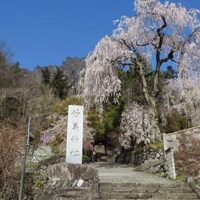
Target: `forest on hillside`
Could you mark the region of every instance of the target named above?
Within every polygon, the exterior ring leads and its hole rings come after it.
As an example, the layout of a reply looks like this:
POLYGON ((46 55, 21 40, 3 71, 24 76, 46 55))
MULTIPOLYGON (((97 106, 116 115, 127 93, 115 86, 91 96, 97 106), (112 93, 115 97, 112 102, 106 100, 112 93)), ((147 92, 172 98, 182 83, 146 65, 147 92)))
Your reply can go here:
MULTIPOLYGON (((94 50, 85 58, 75 58, 67 57, 60 66, 51 65, 47 66, 38 66, 32 71, 22 68, 19 63, 12 63, 3 45, 0 50, 0 176, 0 191, 12 199, 18 192, 19 187, 20 165, 20 160, 27 130, 28 120, 31 116, 31 147, 33 151, 41 146, 50 146, 54 156, 64 157, 66 137, 66 119, 68 112, 68 105, 85 105, 84 132, 84 162, 90 162, 91 152, 90 146, 99 145, 104 147, 105 155, 110 157, 123 153, 127 153, 143 148, 162 148, 162 133, 170 133, 200 125, 200 21, 197 15, 199 10, 187 10, 184 6, 167 2, 163 4, 155 0, 150 0, 146 2, 138 0, 135 3, 135 15, 131 17, 122 17, 118 22, 112 35, 106 36, 99 41, 94 50)), ((195 175, 188 170, 194 164, 192 160, 182 172, 195 175)), ((192 156, 199 143, 193 142, 190 156, 192 156)), ((32 184, 39 185, 38 179, 32 184)), ((195 162, 195 167, 199 164, 195 162)))

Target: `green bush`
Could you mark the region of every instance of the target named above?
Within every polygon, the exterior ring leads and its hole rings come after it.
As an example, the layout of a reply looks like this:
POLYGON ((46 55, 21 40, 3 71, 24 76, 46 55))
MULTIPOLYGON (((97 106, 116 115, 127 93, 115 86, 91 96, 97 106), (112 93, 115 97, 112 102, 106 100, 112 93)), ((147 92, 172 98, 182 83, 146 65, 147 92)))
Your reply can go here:
POLYGON ((66 99, 62 100, 56 102, 53 107, 53 111, 59 114, 68 114, 68 106, 71 105, 84 105, 84 101, 83 98, 78 97, 74 96, 70 96, 72 97, 67 97, 66 99))
POLYGON ((181 115, 175 110, 169 115, 168 115, 166 119, 167 119, 167 125, 163 127, 161 127, 161 131, 163 132, 168 133, 179 131, 184 129, 191 128, 191 122, 185 117, 181 115))
POLYGON ((144 149, 147 150, 155 150, 155 151, 159 150, 163 150, 164 146, 163 142, 158 142, 160 141, 152 143, 151 143, 144 146, 144 149))
POLYGON ((119 131, 119 130, 121 115, 123 108, 123 104, 117 104, 119 105, 111 104, 107 104, 109 105, 105 105, 104 111, 102 117, 101 117, 95 108, 89 110, 87 120, 90 122, 89 125, 90 126, 96 130, 95 141, 97 143, 102 143, 105 138, 105 134, 113 132, 118 133, 119 131))
POLYGON ((176 181, 185 182, 186 178, 186 176, 184 175, 179 175, 176 177, 176 181))
POLYGON ((45 183, 44 180, 37 180, 35 183, 35 187, 40 188, 38 189, 42 189, 43 188, 45 183))

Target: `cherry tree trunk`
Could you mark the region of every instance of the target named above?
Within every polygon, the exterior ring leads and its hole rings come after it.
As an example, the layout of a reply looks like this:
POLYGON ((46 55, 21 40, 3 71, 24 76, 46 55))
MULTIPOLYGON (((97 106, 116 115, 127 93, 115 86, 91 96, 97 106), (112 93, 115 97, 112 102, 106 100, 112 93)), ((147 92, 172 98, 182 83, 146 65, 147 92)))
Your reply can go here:
POLYGON ((139 61, 137 62, 136 60, 136 65, 138 66, 139 72, 140 77, 142 82, 142 88, 145 99, 149 107, 150 114, 151 132, 151 138, 153 141, 157 140, 161 140, 161 135, 159 126, 158 121, 158 114, 156 106, 156 100, 154 96, 150 95, 149 91, 148 90, 147 83, 144 71, 144 67, 139 61))

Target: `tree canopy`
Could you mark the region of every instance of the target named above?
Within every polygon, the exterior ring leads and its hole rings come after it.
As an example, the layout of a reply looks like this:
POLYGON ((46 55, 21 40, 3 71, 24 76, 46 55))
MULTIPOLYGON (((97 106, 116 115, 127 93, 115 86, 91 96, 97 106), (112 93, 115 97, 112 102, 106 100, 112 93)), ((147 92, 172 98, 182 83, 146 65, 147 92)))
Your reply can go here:
POLYGON ((161 72, 168 66, 173 66, 177 71, 179 77, 189 77, 194 76, 199 66, 200 56, 200 22, 198 18, 199 10, 191 9, 186 9, 183 5, 168 2, 162 3, 158 0, 134 0, 135 12, 133 17, 128 17, 124 16, 120 19, 116 21, 117 26, 111 36, 106 36, 99 41, 94 50, 86 57, 86 68, 83 82, 83 95, 88 102, 94 99, 97 105, 101 105, 106 102, 112 97, 118 98, 121 91, 121 82, 117 69, 127 67, 136 69, 139 76, 143 94, 150 113, 150 118, 152 129, 152 138, 158 138, 160 131, 158 125, 158 115, 157 104, 159 93, 159 87, 161 83, 161 72), (149 68, 153 69, 152 82, 148 82, 149 72, 149 68))

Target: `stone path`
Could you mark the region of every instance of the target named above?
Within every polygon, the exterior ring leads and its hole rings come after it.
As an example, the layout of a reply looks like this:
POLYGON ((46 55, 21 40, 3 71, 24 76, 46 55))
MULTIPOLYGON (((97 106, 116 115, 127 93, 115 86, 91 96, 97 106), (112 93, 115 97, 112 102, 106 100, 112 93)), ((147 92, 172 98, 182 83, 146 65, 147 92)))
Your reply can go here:
POLYGON ((153 183, 158 184, 172 184, 175 182, 174 181, 149 174, 147 173, 135 171, 134 167, 126 165, 111 165, 107 163, 93 163, 95 164, 90 164, 95 167, 98 171, 100 182, 108 182, 115 183, 119 182, 124 183, 140 183, 149 184, 153 183))

